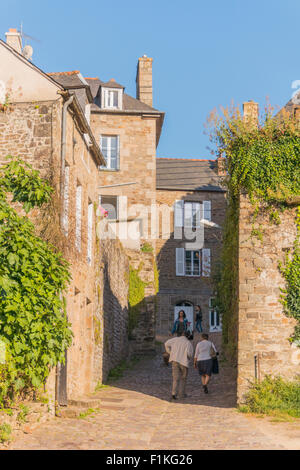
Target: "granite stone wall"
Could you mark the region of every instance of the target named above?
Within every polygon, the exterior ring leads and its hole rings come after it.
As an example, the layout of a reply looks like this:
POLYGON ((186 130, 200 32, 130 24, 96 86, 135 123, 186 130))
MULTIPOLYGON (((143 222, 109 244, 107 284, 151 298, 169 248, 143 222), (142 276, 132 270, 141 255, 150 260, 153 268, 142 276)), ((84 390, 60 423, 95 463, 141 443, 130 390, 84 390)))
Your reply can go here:
POLYGON ((295 375, 300 373, 300 348, 288 341, 293 331, 296 321, 292 318, 288 318, 283 312, 283 306, 280 301, 281 288, 285 288, 285 282, 278 268, 278 261, 284 261, 287 250, 292 248, 296 235, 296 227, 295 223, 296 209, 291 208, 280 214, 281 223, 278 225, 270 224, 268 214, 258 216, 254 228, 259 229, 263 234, 263 241, 251 237, 252 225, 250 218, 253 213, 253 208, 247 197, 243 195, 240 200, 239 237, 239 257, 238 261, 239 271, 238 340, 238 400, 242 402, 250 381, 254 380, 256 374, 260 381, 266 374, 280 375, 287 379, 292 379, 295 375), (255 366, 255 356, 257 361, 255 366))

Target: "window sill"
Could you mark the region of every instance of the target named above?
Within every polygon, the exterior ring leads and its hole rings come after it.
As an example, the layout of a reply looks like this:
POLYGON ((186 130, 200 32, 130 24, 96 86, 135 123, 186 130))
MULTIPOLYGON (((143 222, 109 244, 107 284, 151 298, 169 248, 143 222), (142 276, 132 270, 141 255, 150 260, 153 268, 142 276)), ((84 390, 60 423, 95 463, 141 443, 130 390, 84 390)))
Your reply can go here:
POLYGON ((119 169, 117 169, 103 168, 98 169, 101 171, 110 172, 117 172, 121 170, 119 169))

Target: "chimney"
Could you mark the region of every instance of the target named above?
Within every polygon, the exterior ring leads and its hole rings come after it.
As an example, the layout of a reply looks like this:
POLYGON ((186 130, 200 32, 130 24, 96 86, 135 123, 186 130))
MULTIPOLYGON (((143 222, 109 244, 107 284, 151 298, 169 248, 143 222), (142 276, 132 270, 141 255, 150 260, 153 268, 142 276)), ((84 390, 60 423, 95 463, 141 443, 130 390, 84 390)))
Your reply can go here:
POLYGON ((6 40, 7 44, 17 51, 17 52, 21 54, 22 52, 22 43, 21 34, 15 28, 11 28, 10 27, 9 32, 5 33, 6 37, 6 40))
POLYGON ((218 176, 226 176, 226 158, 224 157, 218 157, 217 160, 217 172, 218 176))
POLYGON ((152 107, 152 64, 153 58, 148 58, 145 54, 143 57, 139 58, 137 67, 136 84, 136 95, 137 99, 148 105, 152 107))
POLYGON ((244 122, 248 123, 254 126, 258 126, 258 103, 254 102, 253 100, 249 100, 248 102, 243 103, 243 118, 244 122))

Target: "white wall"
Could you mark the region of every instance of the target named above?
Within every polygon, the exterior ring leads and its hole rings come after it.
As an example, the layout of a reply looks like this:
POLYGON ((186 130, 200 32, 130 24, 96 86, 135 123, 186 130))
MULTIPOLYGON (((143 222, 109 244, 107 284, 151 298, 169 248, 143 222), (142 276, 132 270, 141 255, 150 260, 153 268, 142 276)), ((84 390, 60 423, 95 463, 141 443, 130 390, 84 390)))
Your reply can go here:
POLYGON ((49 101, 59 99, 57 92, 59 88, 56 84, 52 83, 30 64, 26 60, 16 56, 14 53, 7 49, 4 45, 0 43, 0 100, 3 102, 2 98, 3 94, 3 89, 8 93, 11 102, 49 101))

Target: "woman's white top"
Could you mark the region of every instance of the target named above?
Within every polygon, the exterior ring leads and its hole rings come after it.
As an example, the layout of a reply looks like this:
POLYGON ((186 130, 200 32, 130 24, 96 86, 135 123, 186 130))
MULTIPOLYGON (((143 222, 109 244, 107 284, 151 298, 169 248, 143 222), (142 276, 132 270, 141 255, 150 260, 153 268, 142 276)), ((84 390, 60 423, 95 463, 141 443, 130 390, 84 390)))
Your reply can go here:
POLYGON ((214 345, 211 341, 206 340, 202 340, 197 344, 195 352, 195 357, 197 360, 198 361, 202 361, 211 359, 210 351, 211 347, 217 352, 217 351, 214 345))

